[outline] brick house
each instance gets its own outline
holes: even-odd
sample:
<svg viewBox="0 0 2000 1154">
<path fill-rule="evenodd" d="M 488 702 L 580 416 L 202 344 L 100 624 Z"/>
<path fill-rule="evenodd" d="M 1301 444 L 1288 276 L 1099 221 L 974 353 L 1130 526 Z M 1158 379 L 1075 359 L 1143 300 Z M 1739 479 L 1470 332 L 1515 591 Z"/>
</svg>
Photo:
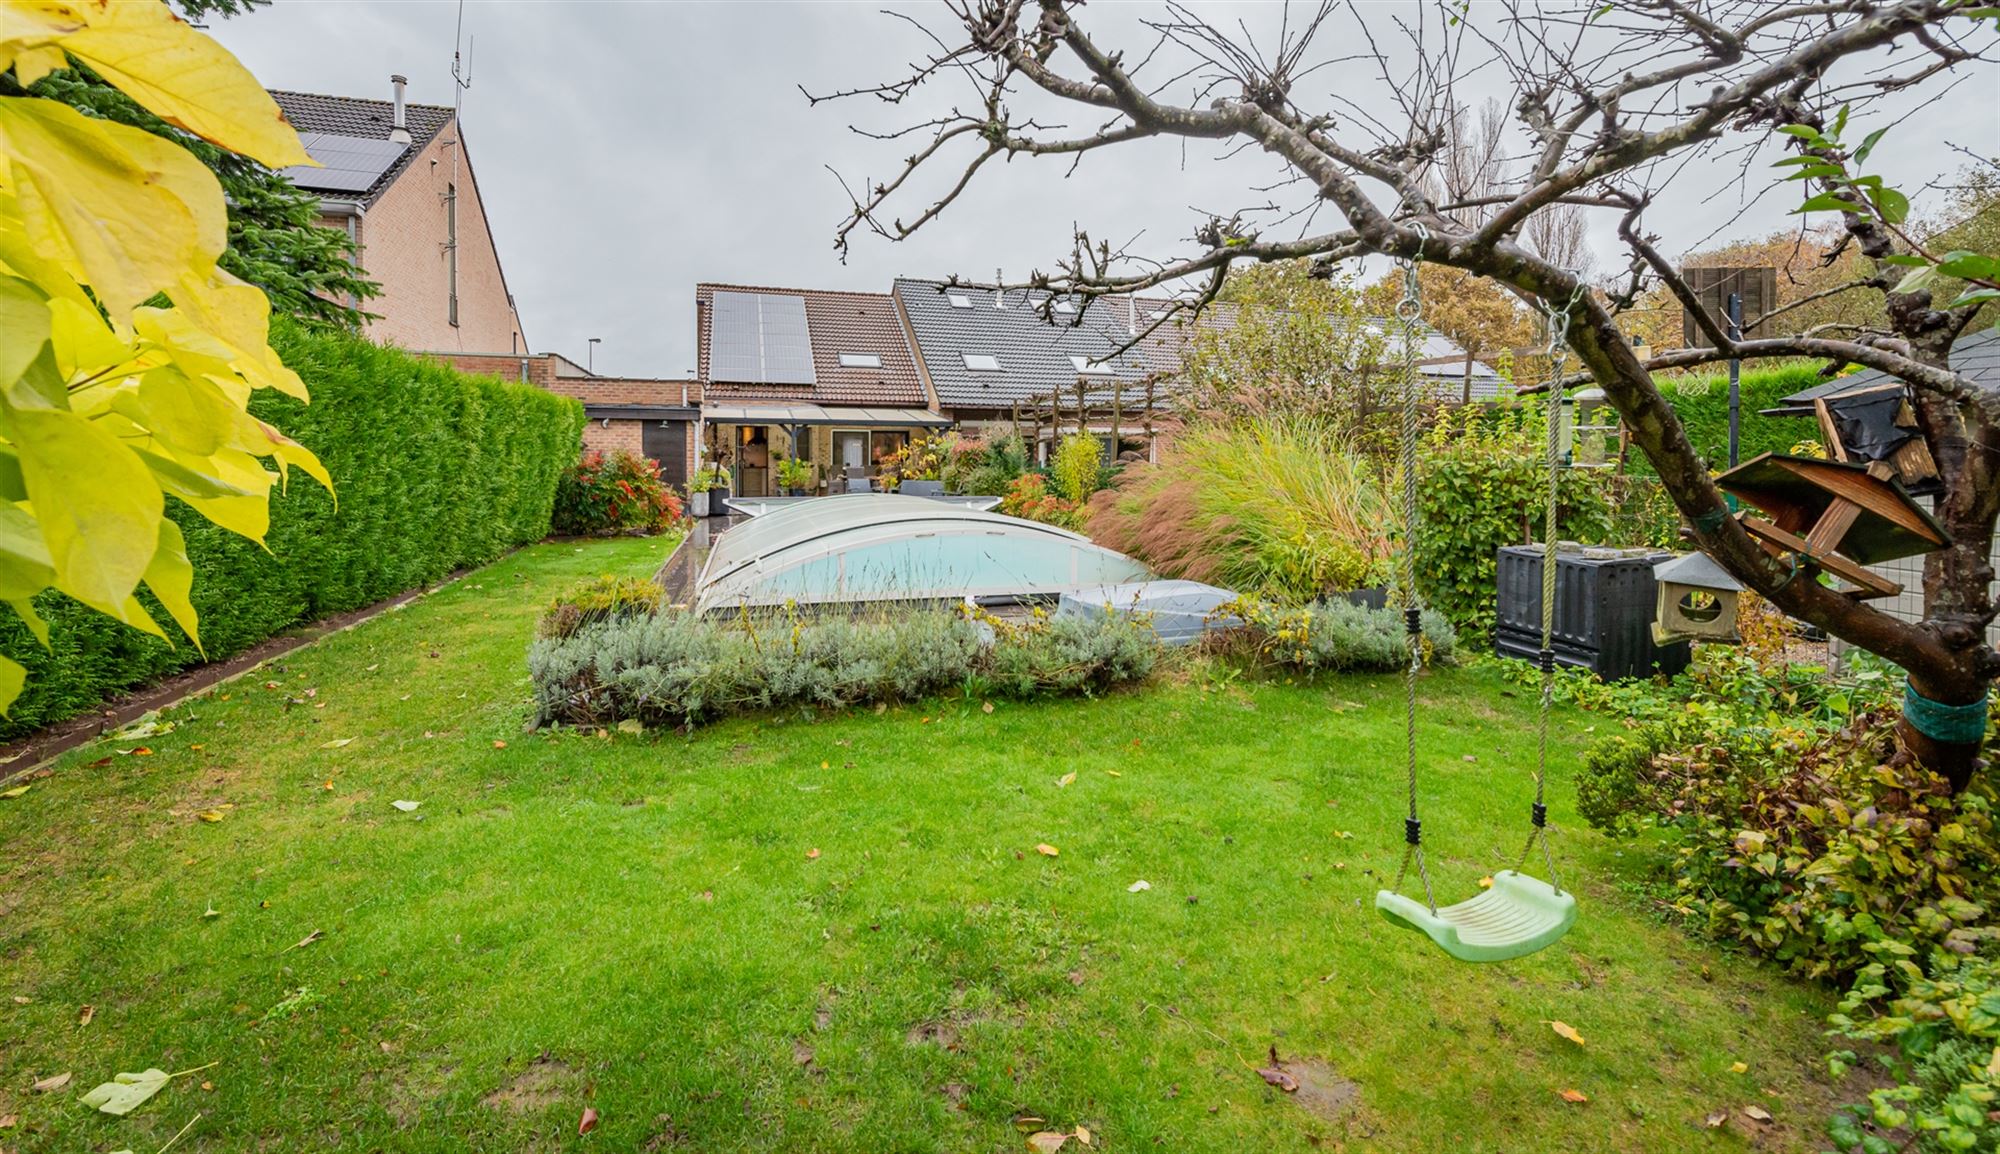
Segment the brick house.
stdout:
<svg viewBox="0 0 2000 1154">
<path fill-rule="evenodd" d="M 271 94 L 321 167 L 299 166 L 283 170 L 296 186 L 321 196 L 321 223 L 347 232 L 356 243 L 356 262 L 366 276 L 382 285 L 381 295 L 360 305 L 378 316 L 364 328 L 371 340 L 408 349 L 520 355 L 529 348 L 485 213 L 461 125 L 450 107 L 405 103 L 403 77 L 396 76 L 389 101 L 273 90 Z"/>
<path fill-rule="evenodd" d="M 918 370 L 915 353 L 889 294 L 701 283 L 696 285 L 696 324 L 704 457 L 724 464 L 730 472 L 732 492 L 746 497 L 776 494 L 776 464 L 793 455 L 815 465 L 816 488 L 878 473 L 883 459 L 922 434 L 950 427 Z"/>
</svg>

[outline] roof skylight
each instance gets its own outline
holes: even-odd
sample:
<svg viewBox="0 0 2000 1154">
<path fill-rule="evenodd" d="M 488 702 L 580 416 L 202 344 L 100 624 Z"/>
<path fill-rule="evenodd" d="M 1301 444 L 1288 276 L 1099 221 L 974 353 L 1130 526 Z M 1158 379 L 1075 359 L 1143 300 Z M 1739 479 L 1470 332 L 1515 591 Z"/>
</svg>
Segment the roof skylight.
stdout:
<svg viewBox="0 0 2000 1154">
<path fill-rule="evenodd" d="M 953 293 L 948 295 L 950 306 L 956 309 L 968 309 L 973 306 L 969 295 Z"/>
<path fill-rule="evenodd" d="M 838 355 L 839 364 L 843 367 L 852 368 L 881 368 L 883 363 L 879 354 L 869 353 L 843 352 Z"/>
<path fill-rule="evenodd" d="M 1000 371 L 1001 367 L 997 357 L 990 354 L 963 353 L 962 358 L 966 369 L 973 371 L 990 372 Z"/>
<path fill-rule="evenodd" d="M 1109 375 L 1114 371 L 1112 366 L 1103 362 L 1094 360 L 1082 355 L 1070 354 L 1069 359 L 1079 374 L 1088 375 Z"/>
</svg>

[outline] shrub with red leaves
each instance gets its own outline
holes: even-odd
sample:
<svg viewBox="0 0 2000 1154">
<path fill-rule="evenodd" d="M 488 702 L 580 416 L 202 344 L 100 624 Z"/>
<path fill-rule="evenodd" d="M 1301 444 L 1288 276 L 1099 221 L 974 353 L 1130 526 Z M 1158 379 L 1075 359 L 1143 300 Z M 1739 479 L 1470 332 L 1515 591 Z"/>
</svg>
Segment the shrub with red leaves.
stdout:
<svg viewBox="0 0 2000 1154">
<path fill-rule="evenodd" d="M 659 475 L 657 462 L 622 450 L 609 454 L 594 450 L 586 452 L 558 483 L 551 528 L 558 534 L 593 535 L 626 532 L 660 532 L 679 522 L 683 514 L 681 500 Z"/>
</svg>

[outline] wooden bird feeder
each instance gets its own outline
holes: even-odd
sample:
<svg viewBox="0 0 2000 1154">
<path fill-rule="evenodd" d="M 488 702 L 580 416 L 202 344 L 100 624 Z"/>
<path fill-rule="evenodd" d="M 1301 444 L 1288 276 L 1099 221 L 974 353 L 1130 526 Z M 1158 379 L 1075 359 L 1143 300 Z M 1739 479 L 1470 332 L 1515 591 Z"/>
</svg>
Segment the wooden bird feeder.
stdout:
<svg viewBox="0 0 2000 1154">
<path fill-rule="evenodd" d="M 1737 627 L 1737 600 L 1743 586 L 1705 553 L 1694 552 L 1657 564 L 1652 571 L 1659 591 L 1653 632 L 1655 644 L 1663 645 L 1682 640 L 1695 639 L 1733 643 L 1741 640 Z"/>
<path fill-rule="evenodd" d="M 1767 515 L 1737 514 L 1741 525 L 1768 551 L 1783 560 L 1824 570 L 1851 584 L 1845 592 L 1858 599 L 1896 595 L 1902 587 L 1869 571 L 1864 566 L 1935 551 L 1951 544 L 1945 529 L 1894 480 L 1895 468 L 1885 462 L 1857 463 L 1766 453 L 1719 476 L 1716 485 Z"/>
</svg>

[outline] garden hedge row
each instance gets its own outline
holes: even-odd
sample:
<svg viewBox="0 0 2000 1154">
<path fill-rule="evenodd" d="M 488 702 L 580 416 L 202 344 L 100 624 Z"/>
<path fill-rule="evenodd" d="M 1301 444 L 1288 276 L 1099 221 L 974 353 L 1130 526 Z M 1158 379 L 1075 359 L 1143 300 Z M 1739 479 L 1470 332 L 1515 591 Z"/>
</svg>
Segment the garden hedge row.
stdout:
<svg viewBox="0 0 2000 1154">
<path fill-rule="evenodd" d="M 580 403 L 533 387 L 474 376 L 345 334 L 312 331 L 274 319 L 272 345 L 303 378 L 314 397 L 310 406 L 265 392 L 251 410 L 317 453 L 334 478 L 339 501 L 296 470 L 286 492 L 272 494 L 268 550 L 211 525 L 170 498 L 170 514 L 184 530 L 196 574 L 193 597 L 208 660 L 227 658 L 291 626 L 354 609 L 433 581 L 547 535 L 557 478 L 577 457 L 583 418 Z M 184 637 L 172 647 L 50 592 L 35 603 L 51 627 L 51 649 L 44 650 L 11 613 L 0 614 L 0 651 L 28 667 L 27 685 L 0 730 L 7 739 L 88 710 L 110 696 L 203 660 Z M 171 620 L 149 603 L 157 621 Z"/>
<path fill-rule="evenodd" d="M 1819 439 L 1817 424 L 1809 417 L 1764 417 L 1759 410 L 1775 407 L 1783 397 L 1826 381 L 1819 374 L 1819 362 L 1742 372 L 1740 382 L 1739 460 L 1748 460 L 1764 452 L 1785 452 L 1799 442 Z M 1728 384 L 1726 372 L 1674 379 L 1663 392 L 1680 418 L 1696 451 L 1715 469 L 1726 468 L 1728 439 Z M 1652 476 L 1652 465 L 1636 449 L 1631 456 L 1631 472 Z"/>
</svg>

